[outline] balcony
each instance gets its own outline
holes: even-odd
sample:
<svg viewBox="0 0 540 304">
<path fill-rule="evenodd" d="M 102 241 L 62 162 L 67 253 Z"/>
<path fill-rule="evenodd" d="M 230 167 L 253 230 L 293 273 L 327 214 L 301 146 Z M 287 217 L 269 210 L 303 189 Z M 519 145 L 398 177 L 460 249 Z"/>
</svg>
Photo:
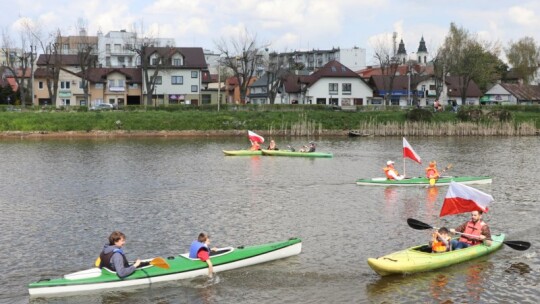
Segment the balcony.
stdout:
<svg viewBox="0 0 540 304">
<path fill-rule="evenodd" d="M 112 92 L 125 92 L 125 86 L 109 86 L 109 91 Z"/>
</svg>

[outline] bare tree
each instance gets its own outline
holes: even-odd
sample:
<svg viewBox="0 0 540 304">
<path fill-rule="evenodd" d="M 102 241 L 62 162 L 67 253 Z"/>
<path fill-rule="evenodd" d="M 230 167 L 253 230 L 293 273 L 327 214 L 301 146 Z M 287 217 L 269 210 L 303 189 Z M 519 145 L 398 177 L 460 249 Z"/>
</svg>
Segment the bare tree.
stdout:
<svg viewBox="0 0 540 304">
<path fill-rule="evenodd" d="M 2 39 L 1 54 L 5 57 L 6 61 L 1 64 L 8 70 L 10 75 L 15 81 L 18 87 L 20 104 L 23 108 L 27 102 L 28 96 L 29 98 L 28 90 L 32 84 L 30 78 L 26 76 L 30 74 L 33 66 L 33 61 L 34 47 L 30 45 L 30 49 L 28 52 L 28 45 L 29 37 L 24 32 L 20 31 L 20 47 L 16 46 L 6 29 L 2 31 Z"/>
<path fill-rule="evenodd" d="M 77 26 L 77 30 L 79 34 L 77 46 L 77 56 L 78 64 L 81 70 L 80 72 L 83 91 L 84 95 L 84 99 L 87 105 L 90 106 L 89 85 L 89 72 L 91 68 L 95 68 L 97 64 L 98 59 L 96 55 L 97 49 L 97 45 L 94 44 L 86 34 L 86 30 L 88 27 L 87 22 L 83 21 L 83 19 L 79 19 Z"/>
<path fill-rule="evenodd" d="M 399 60 L 394 56 L 392 47 L 388 44 L 388 42 L 381 39 L 376 42 L 374 48 L 374 58 L 378 63 L 380 67 L 382 76 L 384 94 L 384 105 L 390 105 L 391 91 L 392 93 L 393 85 L 396 76 L 399 65 Z"/>
<path fill-rule="evenodd" d="M 240 101 L 244 104 L 248 88 L 258 69 L 264 66 L 263 54 L 262 50 L 268 47 L 268 44 L 259 45 L 256 34 L 252 35 L 245 29 L 236 39 L 232 38 L 228 41 L 223 38 L 219 41 L 215 43 L 216 47 L 221 54 L 225 55 L 223 62 L 225 66 L 231 69 L 238 82 L 240 91 Z"/>
<path fill-rule="evenodd" d="M 277 53 L 272 53 L 269 57 L 266 73 L 267 75 L 267 88 L 268 96 L 270 104 L 274 104 L 278 92 L 283 85 L 286 75 L 291 72 L 286 68 L 286 65 L 282 57 L 278 56 L 277 57 Z"/>
</svg>

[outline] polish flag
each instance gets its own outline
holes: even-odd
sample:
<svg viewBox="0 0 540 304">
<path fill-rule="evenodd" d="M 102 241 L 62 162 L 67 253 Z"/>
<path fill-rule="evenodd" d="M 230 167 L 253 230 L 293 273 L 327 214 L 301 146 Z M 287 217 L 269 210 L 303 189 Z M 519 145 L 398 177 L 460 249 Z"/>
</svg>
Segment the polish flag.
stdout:
<svg viewBox="0 0 540 304">
<path fill-rule="evenodd" d="M 261 136 L 249 130 L 248 131 L 248 136 L 251 141 L 254 141 L 260 143 L 264 143 L 264 138 Z"/>
<path fill-rule="evenodd" d="M 480 211 L 487 212 L 489 204 L 494 200 L 492 196 L 474 188 L 451 181 L 448 191 L 443 202 L 440 214 L 440 218 L 447 215 L 457 214 L 474 211 Z"/>
<path fill-rule="evenodd" d="M 420 164 L 421 164 L 421 159 L 417 153 L 413 150 L 411 146 L 405 138 L 403 136 L 403 155 L 404 159 L 406 157 L 411 159 L 415 161 Z"/>
</svg>

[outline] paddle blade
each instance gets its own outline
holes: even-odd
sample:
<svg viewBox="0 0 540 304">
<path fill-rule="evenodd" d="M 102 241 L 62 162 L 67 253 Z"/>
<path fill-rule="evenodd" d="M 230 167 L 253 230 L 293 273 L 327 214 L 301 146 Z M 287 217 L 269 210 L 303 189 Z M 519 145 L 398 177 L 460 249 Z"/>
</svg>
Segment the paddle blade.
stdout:
<svg viewBox="0 0 540 304">
<path fill-rule="evenodd" d="M 429 185 L 432 186 L 434 186 L 436 182 L 436 179 L 435 178 L 431 178 L 429 181 Z"/>
<path fill-rule="evenodd" d="M 150 261 L 150 264 L 157 267 L 165 269 L 169 269 L 170 267 L 166 260 L 161 257 L 156 257 Z"/>
<path fill-rule="evenodd" d="M 100 266 L 101 261 L 100 257 L 98 257 L 95 262 L 95 266 L 98 267 Z"/>
<path fill-rule="evenodd" d="M 529 249 L 531 245 L 531 243 L 523 241 L 503 241 L 504 244 L 516 250 L 523 251 Z"/>
<path fill-rule="evenodd" d="M 419 230 L 433 229 L 434 227 L 430 225 L 412 218 L 408 218 L 407 221 L 408 224 L 411 228 Z"/>
</svg>

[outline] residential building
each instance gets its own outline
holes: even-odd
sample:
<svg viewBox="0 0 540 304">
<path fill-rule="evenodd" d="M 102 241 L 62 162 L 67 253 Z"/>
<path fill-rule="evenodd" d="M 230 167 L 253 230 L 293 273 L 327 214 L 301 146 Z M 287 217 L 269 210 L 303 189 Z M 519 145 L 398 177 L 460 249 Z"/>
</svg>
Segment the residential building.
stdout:
<svg viewBox="0 0 540 304">
<path fill-rule="evenodd" d="M 142 42 L 147 43 L 151 40 L 151 47 L 174 47 L 175 43 L 173 38 L 156 38 L 150 39 L 144 38 L 139 38 L 136 33 L 123 30 L 118 31 L 112 31 L 104 35 L 99 30 L 98 35 L 98 41 L 99 63 L 102 67 L 137 67 L 140 63 L 137 53 L 131 49 L 139 47 Z"/>
<path fill-rule="evenodd" d="M 70 54 L 74 55 L 79 53 L 79 52 L 91 47 L 91 54 L 98 55 L 98 36 L 88 36 L 85 29 L 81 29 L 78 36 L 59 36 L 56 38 L 56 42 L 59 46 L 59 50 L 61 54 Z"/>
<path fill-rule="evenodd" d="M 493 104 L 513 105 L 520 104 L 540 104 L 540 86 L 536 85 L 516 84 L 505 83 L 497 84 L 487 91 L 482 99 L 482 103 Z"/>
<path fill-rule="evenodd" d="M 158 72 L 155 81 L 155 85 L 153 95 L 153 100 L 145 100 L 148 105 L 188 104 L 199 105 L 202 99 L 203 73 L 208 71 L 202 47 L 149 47 L 146 54 L 150 59 L 150 66 L 148 70 L 148 75 L 153 75 L 157 68 Z M 143 96 L 146 96 L 147 88 L 143 81 Z"/>
<path fill-rule="evenodd" d="M 272 52 L 268 55 L 270 64 L 278 65 L 278 63 L 283 62 L 284 64 L 283 68 L 291 70 L 299 70 L 306 69 L 310 71 L 314 71 L 324 66 L 329 62 L 334 60 L 339 62 L 348 68 L 355 71 L 362 69 L 366 66 L 366 50 L 358 47 L 354 47 L 349 49 L 333 48 L 330 50 L 317 50 L 284 52 L 282 53 Z"/>
<path fill-rule="evenodd" d="M 249 102 L 253 104 L 268 104 L 270 103 L 268 91 L 269 83 L 268 74 L 264 74 L 258 79 L 252 83 L 249 87 Z"/>
<path fill-rule="evenodd" d="M 346 107 L 350 106 L 363 105 L 369 97 L 373 97 L 373 92 L 370 86 L 357 74 L 336 60 L 332 60 L 312 74 L 307 76 L 293 75 L 288 75 L 284 83 L 285 91 L 285 95 L 277 97 L 276 100 L 281 100 L 285 103 L 300 104 L 319 104 Z"/>
<path fill-rule="evenodd" d="M 120 108 L 126 105 L 141 105 L 142 85 L 142 77 L 141 68 L 93 68 L 88 71 L 87 76 L 89 83 L 89 94 L 90 100 L 89 107 L 101 103 L 108 103 L 114 105 L 115 108 Z"/>
</svg>

